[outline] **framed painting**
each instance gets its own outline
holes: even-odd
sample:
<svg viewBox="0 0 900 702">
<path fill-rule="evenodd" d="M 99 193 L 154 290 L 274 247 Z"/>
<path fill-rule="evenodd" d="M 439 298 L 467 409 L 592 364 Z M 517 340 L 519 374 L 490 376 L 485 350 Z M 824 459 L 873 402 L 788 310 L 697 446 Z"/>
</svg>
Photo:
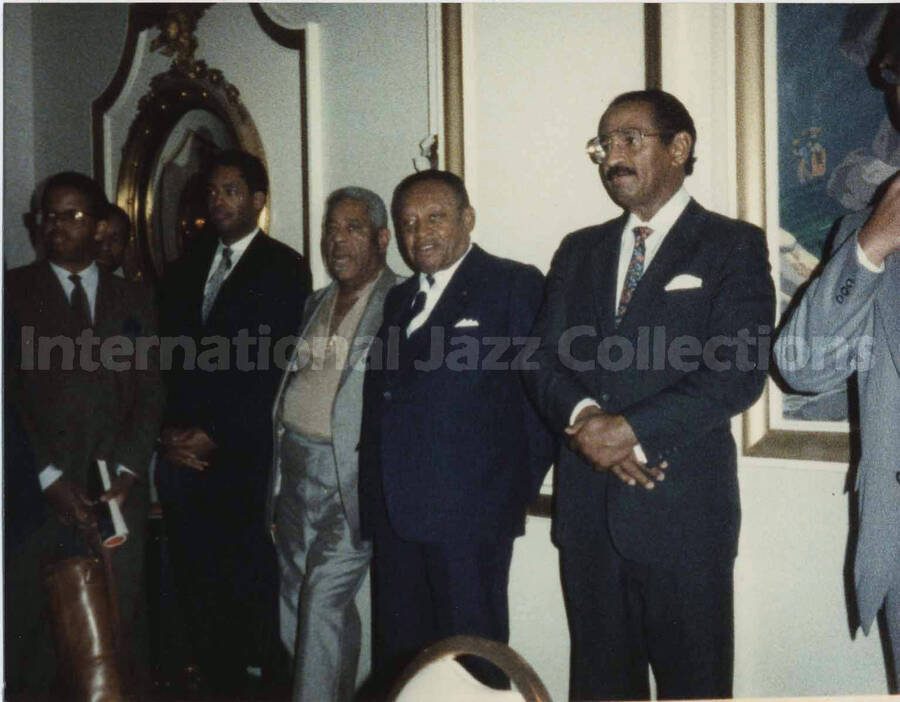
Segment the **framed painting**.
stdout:
<svg viewBox="0 0 900 702">
<path fill-rule="evenodd" d="M 743 5 L 735 5 L 738 144 L 739 217 L 762 225 L 768 234 L 777 294 L 777 315 L 781 317 L 823 260 L 834 225 L 842 216 L 864 207 L 878 185 L 888 174 L 883 152 L 898 146 L 889 142 L 893 133 L 887 120 L 881 93 L 870 85 L 865 67 L 885 10 L 878 5 L 818 4 Z M 748 455 L 839 462 L 850 460 L 850 428 L 847 387 L 818 395 L 795 394 L 777 379 L 777 371 L 772 373 L 761 401 L 744 415 L 744 453 Z"/>
</svg>

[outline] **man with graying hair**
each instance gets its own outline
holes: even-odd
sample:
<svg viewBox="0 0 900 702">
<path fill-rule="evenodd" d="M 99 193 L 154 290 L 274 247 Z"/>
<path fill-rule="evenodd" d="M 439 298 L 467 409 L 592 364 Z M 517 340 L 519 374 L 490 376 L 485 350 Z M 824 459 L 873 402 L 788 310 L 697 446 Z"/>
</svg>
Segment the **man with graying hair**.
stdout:
<svg viewBox="0 0 900 702">
<path fill-rule="evenodd" d="M 854 370 L 857 374 L 861 450 L 856 482 L 860 522 L 854 569 L 856 596 L 861 627 L 867 633 L 882 606 L 893 654 L 892 692 L 900 690 L 900 472 L 897 458 L 900 453 L 900 434 L 896 429 L 900 411 L 900 255 L 900 178 L 895 172 L 872 198 L 874 205 L 842 219 L 829 258 L 820 275 L 812 281 L 779 336 L 774 351 L 782 377 L 797 391 L 819 393 L 843 386 Z M 884 93 L 888 114 L 896 134 L 900 129 L 900 8 L 892 6 L 885 19 L 869 69 L 877 87 Z M 801 363 L 796 351 L 801 347 L 817 349 L 823 362 Z"/>
<path fill-rule="evenodd" d="M 378 195 L 361 187 L 346 187 L 335 191 L 327 198 L 321 243 L 323 259 L 333 283 L 315 292 L 306 303 L 298 343 L 275 400 L 274 457 L 267 520 L 273 527 L 280 571 L 280 628 L 282 641 L 294 658 L 293 700 L 347 700 L 353 696 L 360 646 L 361 624 L 354 600 L 365 576 L 371 554 L 371 545 L 360 538 L 357 486 L 359 441 L 365 361 L 371 341 L 381 325 L 384 296 L 401 279 L 384 263 L 390 236 L 385 205 Z"/>
</svg>

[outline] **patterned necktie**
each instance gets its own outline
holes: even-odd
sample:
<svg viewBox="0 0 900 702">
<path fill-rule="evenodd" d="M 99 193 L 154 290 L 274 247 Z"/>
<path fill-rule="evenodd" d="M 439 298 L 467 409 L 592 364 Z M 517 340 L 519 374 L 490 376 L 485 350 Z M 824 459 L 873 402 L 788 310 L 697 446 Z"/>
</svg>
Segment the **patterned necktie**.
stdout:
<svg viewBox="0 0 900 702">
<path fill-rule="evenodd" d="M 403 328 L 407 330 L 407 338 L 411 333 L 408 329 L 410 323 L 424 310 L 427 297 L 427 291 L 421 288 L 414 297 L 411 306 L 400 325 Z M 435 280 L 432 274 L 426 274 L 425 278 L 428 284 L 429 290 L 434 284 Z"/>
<path fill-rule="evenodd" d="M 638 226 L 633 229 L 635 239 L 634 247 L 625 278 L 615 317 L 615 326 L 618 327 L 624 315 L 644 270 L 645 254 L 645 240 L 654 232 L 650 227 Z"/>
<path fill-rule="evenodd" d="M 222 251 L 222 255 L 219 264 L 208 282 L 204 296 L 202 308 L 202 320 L 205 323 L 221 286 L 224 281 L 226 276 L 232 265 L 231 255 L 232 251 L 229 246 L 225 246 Z"/>
<path fill-rule="evenodd" d="M 89 302 L 79 274 L 72 274 L 68 277 L 74 285 L 70 300 L 70 305 L 78 320 L 79 328 L 84 329 L 92 327 L 92 320 Z"/>
</svg>

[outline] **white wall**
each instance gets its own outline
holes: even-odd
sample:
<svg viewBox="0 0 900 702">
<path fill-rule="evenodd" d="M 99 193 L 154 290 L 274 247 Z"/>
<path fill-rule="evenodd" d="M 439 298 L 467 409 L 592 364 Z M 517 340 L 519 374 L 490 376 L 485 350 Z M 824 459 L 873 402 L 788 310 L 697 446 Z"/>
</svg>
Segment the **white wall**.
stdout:
<svg viewBox="0 0 900 702">
<path fill-rule="evenodd" d="M 28 211 L 34 183 L 34 100 L 31 21 L 32 11 L 29 5 L 6 4 L 3 9 L 4 41 L 4 67 L 3 78 L 4 92 L 3 111 L 4 133 L 3 147 L 4 155 L 3 200 L 4 264 L 8 269 L 28 263 L 34 256 L 22 218 L 23 213 Z"/>
<path fill-rule="evenodd" d="M 466 177 L 478 215 L 476 239 L 493 252 L 534 263 L 545 270 L 563 234 L 582 225 L 603 221 L 619 212 L 607 197 L 583 149 L 609 99 L 621 92 L 644 86 L 642 6 L 591 3 L 587 5 L 479 4 L 464 6 L 464 90 L 466 105 Z M 743 507 L 743 524 L 736 568 L 735 607 L 736 646 L 735 693 L 740 696 L 781 696 L 885 693 L 886 684 L 878 636 L 851 640 L 845 598 L 844 567 L 848 525 L 848 496 L 843 489 L 847 466 L 741 458 L 738 465 Z M 705 206 L 735 216 L 733 8 L 727 5 L 691 3 L 662 6 L 663 88 L 679 96 L 690 110 L 698 128 L 697 167 L 685 187 Z M 555 550 L 549 545 L 547 520 L 530 518 L 526 535 L 516 542 L 510 588 L 511 642 L 536 668 L 555 699 L 566 697 L 569 649 Z"/>
<path fill-rule="evenodd" d="M 314 22 L 320 27 L 323 160 L 321 177 L 323 196 L 335 189 L 349 185 L 360 185 L 378 193 L 389 207 L 394 185 L 413 170 L 412 159 L 419 154 L 418 143 L 429 134 L 426 6 L 422 4 L 276 4 L 265 6 L 270 16 L 284 26 L 301 27 Z M 398 271 L 408 272 L 393 243 L 389 250 L 388 262 Z M 315 247 L 320 239 L 319 222 L 313 221 L 311 234 Z M 314 270 L 316 286 L 326 283 L 324 268 Z"/>
<path fill-rule="evenodd" d="M 4 4 L 4 135 L 4 255 L 10 268 L 33 261 L 34 253 L 20 215 L 28 211 L 30 198 L 36 184 L 53 173 L 64 170 L 76 170 L 88 174 L 92 173 L 91 120 L 91 101 L 100 95 L 115 72 L 126 36 L 127 4 L 8 4 Z"/>
</svg>

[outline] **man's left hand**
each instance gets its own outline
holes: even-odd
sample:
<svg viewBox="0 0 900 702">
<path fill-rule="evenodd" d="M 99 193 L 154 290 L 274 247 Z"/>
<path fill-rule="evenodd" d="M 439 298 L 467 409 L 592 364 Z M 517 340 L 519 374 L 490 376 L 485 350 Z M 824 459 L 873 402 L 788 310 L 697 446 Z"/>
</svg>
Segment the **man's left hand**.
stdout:
<svg viewBox="0 0 900 702">
<path fill-rule="evenodd" d="M 137 482 L 137 478 L 134 474 L 127 471 L 122 471 L 111 483 L 110 489 L 101 495 L 100 500 L 104 502 L 109 502 L 112 500 L 116 500 L 120 506 L 125 502 L 132 487 Z"/>
<path fill-rule="evenodd" d="M 631 457 L 633 448 L 639 442 L 627 420 L 621 415 L 613 415 L 596 408 L 587 408 L 579 414 L 575 423 L 564 429 L 571 449 L 578 452 L 597 468 L 608 469 L 621 463 Z"/>
</svg>

